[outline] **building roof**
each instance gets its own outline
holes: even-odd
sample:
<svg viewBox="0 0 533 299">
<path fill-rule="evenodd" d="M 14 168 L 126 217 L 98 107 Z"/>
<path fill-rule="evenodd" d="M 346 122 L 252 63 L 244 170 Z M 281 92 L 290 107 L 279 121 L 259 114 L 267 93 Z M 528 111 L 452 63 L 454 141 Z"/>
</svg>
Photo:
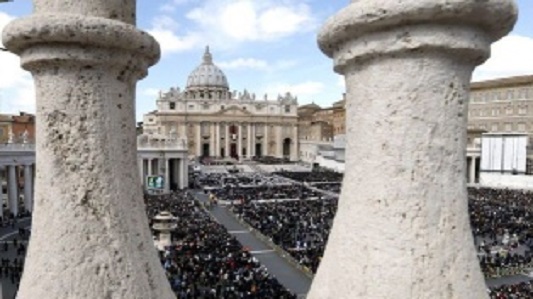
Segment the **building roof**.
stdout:
<svg viewBox="0 0 533 299">
<path fill-rule="evenodd" d="M 317 110 L 322 108 L 321 107 L 313 102 L 314 103 L 307 104 L 299 107 L 298 109 L 313 109 Z"/>
<path fill-rule="evenodd" d="M 226 77 L 222 70 L 216 66 L 213 62 L 213 58 L 207 45 L 202 62 L 189 76 L 187 82 L 187 89 L 192 88 L 211 88 L 213 87 L 218 88 L 222 88 L 229 91 L 229 85 Z"/>
<path fill-rule="evenodd" d="M 473 82 L 471 85 L 471 90 L 479 90 L 493 88 L 501 88 L 517 86 L 531 84 L 533 84 L 533 75 L 529 75 L 525 76 L 517 76 L 497 79 L 477 82 Z"/>
</svg>

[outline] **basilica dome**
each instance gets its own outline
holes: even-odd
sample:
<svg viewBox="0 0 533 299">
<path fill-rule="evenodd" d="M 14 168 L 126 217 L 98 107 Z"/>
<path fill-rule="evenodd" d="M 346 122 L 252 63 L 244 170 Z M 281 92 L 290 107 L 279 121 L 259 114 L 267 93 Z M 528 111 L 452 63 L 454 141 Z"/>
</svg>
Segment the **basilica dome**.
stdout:
<svg viewBox="0 0 533 299">
<path fill-rule="evenodd" d="M 189 76 L 187 82 L 187 89 L 196 88 L 221 88 L 225 90 L 229 90 L 229 86 L 225 75 L 213 62 L 212 54 L 210 52 L 207 46 L 203 58 L 202 64 L 200 64 Z"/>
</svg>

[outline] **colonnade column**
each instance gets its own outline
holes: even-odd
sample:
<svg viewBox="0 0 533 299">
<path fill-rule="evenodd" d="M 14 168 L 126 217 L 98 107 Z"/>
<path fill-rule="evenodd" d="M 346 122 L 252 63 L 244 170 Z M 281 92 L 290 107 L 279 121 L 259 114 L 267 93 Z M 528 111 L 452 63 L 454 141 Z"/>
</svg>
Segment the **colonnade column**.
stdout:
<svg viewBox="0 0 533 299">
<path fill-rule="evenodd" d="M 240 161 L 242 158 L 242 123 L 239 123 L 238 128 L 238 134 L 237 147 L 238 145 L 237 151 L 237 155 L 239 158 Z"/>
<path fill-rule="evenodd" d="M 264 143 L 263 156 L 268 156 L 269 154 L 269 132 L 268 127 L 269 129 L 269 125 L 270 124 L 266 123 L 264 125 Z"/>
<path fill-rule="evenodd" d="M 30 212 L 34 211 L 33 210 L 33 181 L 32 166 L 30 165 L 24 165 L 24 205 L 26 210 Z"/>
<path fill-rule="evenodd" d="M 225 125 L 225 149 L 224 154 L 225 152 L 225 157 L 229 157 L 230 155 L 230 142 L 229 123 L 226 122 Z"/>
<path fill-rule="evenodd" d="M 147 175 L 149 176 L 153 175 L 153 171 L 152 167 L 153 165 L 153 161 L 152 163 L 153 159 L 152 158 L 148 158 L 147 161 L 148 161 L 147 165 L 148 163 L 148 167 L 147 171 L 148 171 Z"/>
<path fill-rule="evenodd" d="M 197 145 L 197 157 L 201 157 L 202 155 L 202 126 L 201 122 L 198 122 L 197 125 L 196 143 Z"/>
<path fill-rule="evenodd" d="M 477 160 L 475 156 L 471 156 L 470 163 L 470 168 L 469 181 L 471 184 L 475 184 L 476 182 L 476 174 Z"/>
<path fill-rule="evenodd" d="M 170 163 L 169 159 L 165 158 L 161 159 L 162 162 L 163 160 L 164 166 L 164 174 L 165 172 L 164 181 L 164 191 L 166 192 L 170 192 Z"/>
<path fill-rule="evenodd" d="M 138 164 L 140 179 L 141 185 L 144 186 L 144 159 L 141 157 L 139 157 L 138 160 Z"/>
<path fill-rule="evenodd" d="M 8 171 L 7 188 L 10 212 L 14 215 L 18 215 L 19 201 L 19 188 L 17 180 L 17 176 L 16 167 L 15 165 L 9 165 L 8 167 L 7 165 Z"/>
<path fill-rule="evenodd" d="M 215 155 L 215 123 L 210 123 L 209 128 L 210 128 L 210 132 L 209 137 L 210 135 L 209 141 L 210 139 L 209 145 L 210 143 L 209 150 L 209 155 L 212 157 L 216 156 Z"/>
<path fill-rule="evenodd" d="M 490 56 L 490 43 L 508 33 L 516 20 L 516 7 L 511 0 L 476 1 L 466 0 L 444 1 L 402 1 L 361 1 L 353 0 L 340 13 L 328 20 L 318 37 L 321 50 L 334 60 L 334 70 L 346 77 L 346 169 L 337 212 L 324 255 L 309 292 L 308 299 L 343 298 L 489 298 L 475 249 L 468 215 L 465 168 L 467 108 L 472 70 Z"/>
</svg>

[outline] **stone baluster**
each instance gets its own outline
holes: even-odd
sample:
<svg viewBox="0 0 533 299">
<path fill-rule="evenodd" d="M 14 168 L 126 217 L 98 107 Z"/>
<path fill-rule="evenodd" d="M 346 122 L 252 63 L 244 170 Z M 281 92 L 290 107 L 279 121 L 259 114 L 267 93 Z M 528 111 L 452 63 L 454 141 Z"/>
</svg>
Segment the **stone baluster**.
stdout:
<svg viewBox="0 0 533 299">
<path fill-rule="evenodd" d="M 136 0 L 102 0 L 84 1 L 62 0 L 34 0 L 34 11 L 32 15 L 10 23 L 3 32 L 3 44 L 11 51 L 21 56 L 22 67 L 31 72 L 36 85 L 37 171 L 31 241 L 17 298 L 53 298 L 57 299 L 128 298 L 146 299 L 175 298 L 156 254 L 146 216 L 139 179 L 139 173 L 135 167 L 136 155 L 134 100 L 136 81 L 147 75 L 147 68 L 159 59 L 159 46 L 153 38 L 135 28 Z"/>
<path fill-rule="evenodd" d="M 347 91 L 347 129 L 346 170 L 338 210 L 324 255 L 309 294 L 309 299 L 350 298 L 408 298 L 415 299 L 438 298 L 488 298 L 486 288 L 476 255 L 468 218 L 465 174 L 466 132 L 466 114 L 472 70 L 488 58 L 491 43 L 508 33 L 516 20 L 516 6 L 512 0 L 452 0 L 362 1 L 352 0 L 350 4 L 327 22 L 319 34 L 319 44 L 323 52 L 334 59 L 334 70 L 345 76 Z"/>
</svg>

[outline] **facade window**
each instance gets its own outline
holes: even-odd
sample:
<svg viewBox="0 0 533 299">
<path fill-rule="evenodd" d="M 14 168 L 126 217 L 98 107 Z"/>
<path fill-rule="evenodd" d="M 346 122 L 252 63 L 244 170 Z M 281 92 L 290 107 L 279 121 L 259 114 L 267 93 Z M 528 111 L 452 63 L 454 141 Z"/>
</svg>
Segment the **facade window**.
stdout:
<svg viewBox="0 0 533 299">
<path fill-rule="evenodd" d="M 225 106 L 223 105 L 221 105 L 221 110 L 224 110 L 225 108 Z"/>
<path fill-rule="evenodd" d="M 492 124 L 491 127 L 491 131 L 493 132 L 497 132 L 498 130 L 498 124 Z"/>
<path fill-rule="evenodd" d="M 524 115 L 527 114 L 527 107 L 523 106 L 521 108 L 520 106 L 518 112 L 520 115 Z"/>
<path fill-rule="evenodd" d="M 209 110 L 210 106 L 209 104 L 203 104 L 203 110 Z"/>
<path fill-rule="evenodd" d="M 505 126 L 505 131 L 510 132 L 512 131 L 512 124 L 510 123 L 506 123 Z"/>
<path fill-rule="evenodd" d="M 290 105 L 285 105 L 285 113 L 290 113 L 291 112 L 291 108 Z"/>
<path fill-rule="evenodd" d="M 188 105 L 188 109 L 190 110 L 194 110 L 194 105 Z"/>
<path fill-rule="evenodd" d="M 247 110 L 247 107 L 245 106 L 242 107 L 243 110 Z"/>
<path fill-rule="evenodd" d="M 177 105 L 173 102 L 170 102 L 169 105 L 170 110 L 175 110 L 176 106 Z"/>
<path fill-rule="evenodd" d="M 153 122 L 153 118 L 149 118 L 148 121 L 149 122 Z"/>
<path fill-rule="evenodd" d="M 512 107 L 507 107 L 506 110 L 506 114 L 508 115 L 512 115 L 513 114 L 513 110 Z"/>
<path fill-rule="evenodd" d="M 527 131 L 526 130 L 526 124 L 524 123 L 519 123 L 518 126 L 518 131 L 523 132 Z"/>
</svg>

